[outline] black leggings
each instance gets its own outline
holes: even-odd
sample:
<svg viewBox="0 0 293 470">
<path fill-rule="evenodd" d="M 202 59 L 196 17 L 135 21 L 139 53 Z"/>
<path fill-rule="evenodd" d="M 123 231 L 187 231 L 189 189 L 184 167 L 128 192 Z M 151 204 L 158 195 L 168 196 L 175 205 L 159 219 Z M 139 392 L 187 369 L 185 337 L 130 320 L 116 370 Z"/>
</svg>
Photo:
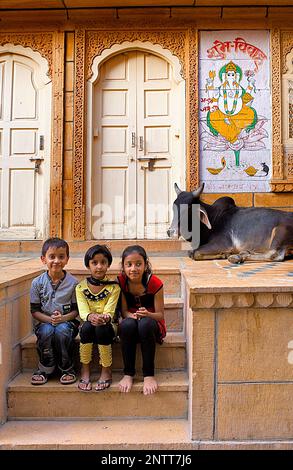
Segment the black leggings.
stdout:
<svg viewBox="0 0 293 470">
<path fill-rule="evenodd" d="M 81 343 L 91 343 L 103 345 L 108 345 L 112 344 L 115 336 L 115 332 L 114 331 L 111 323 L 104 325 L 94 326 L 87 320 L 82 326 L 80 330 L 80 337 Z"/>
<path fill-rule="evenodd" d="M 127 318 L 122 321 L 120 325 L 119 335 L 121 339 L 121 343 L 124 365 L 124 374 L 126 375 L 135 376 L 136 347 L 137 343 L 140 342 L 141 346 L 143 369 L 143 376 L 154 376 L 154 364 L 156 345 L 159 339 L 159 327 L 157 321 L 148 317 L 145 317 L 138 320 L 131 318 Z"/>
</svg>

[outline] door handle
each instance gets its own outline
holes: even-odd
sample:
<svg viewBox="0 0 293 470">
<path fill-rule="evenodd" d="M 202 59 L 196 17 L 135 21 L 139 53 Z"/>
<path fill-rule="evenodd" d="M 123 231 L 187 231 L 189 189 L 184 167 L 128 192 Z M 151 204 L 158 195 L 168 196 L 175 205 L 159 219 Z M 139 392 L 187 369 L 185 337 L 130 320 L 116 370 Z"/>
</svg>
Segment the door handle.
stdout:
<svg viewBox="0 0 293 470">
<path fill-rule="evenodd" d="M 139 151 L 143 151 L 144 149 L 144 141 L 143 136 L 140 136 L 139 139 Z"/>
<path fill-rule="evenodd" d="M 153 157 L 145 156 L 140 156 L 142 157 L 137 157 L 137 160 L 140 161 L 148 161 Z"/>
<path fill-rule="evenodd" d="M 35 167 L 34 169 L 36 173 L 39 173 L 40 171 L 40 166 L 42 162 L 44 159 L 45 158 L 38 156 L 34 156 L 36 157 L 31 157 L 28 159 L 32 162 L 35 162 Z"/>
</svg>

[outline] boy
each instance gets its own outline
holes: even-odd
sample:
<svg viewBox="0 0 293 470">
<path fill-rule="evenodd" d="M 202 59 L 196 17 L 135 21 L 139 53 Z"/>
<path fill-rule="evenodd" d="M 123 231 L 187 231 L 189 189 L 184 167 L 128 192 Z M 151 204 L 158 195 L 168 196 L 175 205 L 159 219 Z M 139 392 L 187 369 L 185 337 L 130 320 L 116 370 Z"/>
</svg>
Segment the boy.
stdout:
<svg viewBox="0 0 293 470">
<path fill-rule="evenodd" d="M 71 274 L 66 272 L 64 268 L 68 262 L 69 258 L 69 246 L 65 240 L 58 238 L 49 238 L 44 243 L 42 247 L 41 259 L 43 264 L 47 266 L 48 270 L 33 280 L 30 292 L 31 311 L 32 315 L 36 322 L 35 331 L 37 338 L 37 348 L 39 356 L 38 370 L 32 375 L 31 384 L 36 385 L 42 385 L 46 383 L 49 375 L 53 373 L 56 364 L 61 371 L 60 383 L 65 384 L 70 384 L 76 382 L 76 377 L 73 367 L 73 360 L 72 355 L 74 339 L 78 332 L 78 322 L 76 318 L 78 314 L 75 293 L 75 288 L 77 281 Z"/>
</svg>

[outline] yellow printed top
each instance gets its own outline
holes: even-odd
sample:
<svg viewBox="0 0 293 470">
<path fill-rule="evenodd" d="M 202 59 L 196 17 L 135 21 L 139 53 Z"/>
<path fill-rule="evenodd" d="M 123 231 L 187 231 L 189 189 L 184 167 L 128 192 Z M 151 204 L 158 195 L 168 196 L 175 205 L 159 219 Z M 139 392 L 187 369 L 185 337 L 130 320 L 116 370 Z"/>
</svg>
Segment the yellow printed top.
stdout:
<svg viewBox="0 0 293 470">
<path fill-rule="evenodd" d="M 101 291 L 96 294 L 92 292 L 90 288 L 86 279 L 83 279 L 76 287 L 76 295 L 79 313 L 80 317 L 83 321 L 87 321 L 87 317 L 90 313 L 107 314 L 111 315 L 113 324 L 115 312 L 120 293 L 120 286 L 117 284 L 105 284 Z M 107 277 L 102 280 L 105 281 L 109 279 Z"/>
</svg>

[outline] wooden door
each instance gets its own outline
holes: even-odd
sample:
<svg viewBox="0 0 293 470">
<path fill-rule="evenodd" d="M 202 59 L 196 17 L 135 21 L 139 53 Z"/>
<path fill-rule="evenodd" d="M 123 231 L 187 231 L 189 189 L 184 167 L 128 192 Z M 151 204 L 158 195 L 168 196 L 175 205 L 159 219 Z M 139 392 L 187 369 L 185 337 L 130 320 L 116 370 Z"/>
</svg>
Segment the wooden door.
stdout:
<svg viewBox="0 0 293 470">
<path fill-rule="evenodd" d="M 159 239 L 166 238 L 166 231 L 170 223 L 173 188 L 173 182 L 180 181 L 179 148 L 179 115 L 178 108 L 181 104 L 176 93 L 176 85 L 172 77 L 172 68 L 167 61 L 153 54 L 139 51 L 131 51 L 116 56 L 105 63 L 101 68 L 99 81 L 94 90 L 94 130 L 92 188 L 92 238 L 142 238 Z"/>
<path fill-rule="evenodd" d="M 34 239 L 43 237 L 43 211 L 46 204 L 43 193 L 44 175 L 41 167 L 46 148 L 49 146 L 48 118 L 51 109 L 46 109 L 48 102 L 48 94 L 44 93 L 44 86 L 38 78 L 38 66 L 32 59 L 16 54 L 2 54 L 0 58 L 0 203 L 1 207 L 0 214 L 0 239 Z M 36 168 L 36 157 L 40 158 L 40 167 Z"/>
</svg>

